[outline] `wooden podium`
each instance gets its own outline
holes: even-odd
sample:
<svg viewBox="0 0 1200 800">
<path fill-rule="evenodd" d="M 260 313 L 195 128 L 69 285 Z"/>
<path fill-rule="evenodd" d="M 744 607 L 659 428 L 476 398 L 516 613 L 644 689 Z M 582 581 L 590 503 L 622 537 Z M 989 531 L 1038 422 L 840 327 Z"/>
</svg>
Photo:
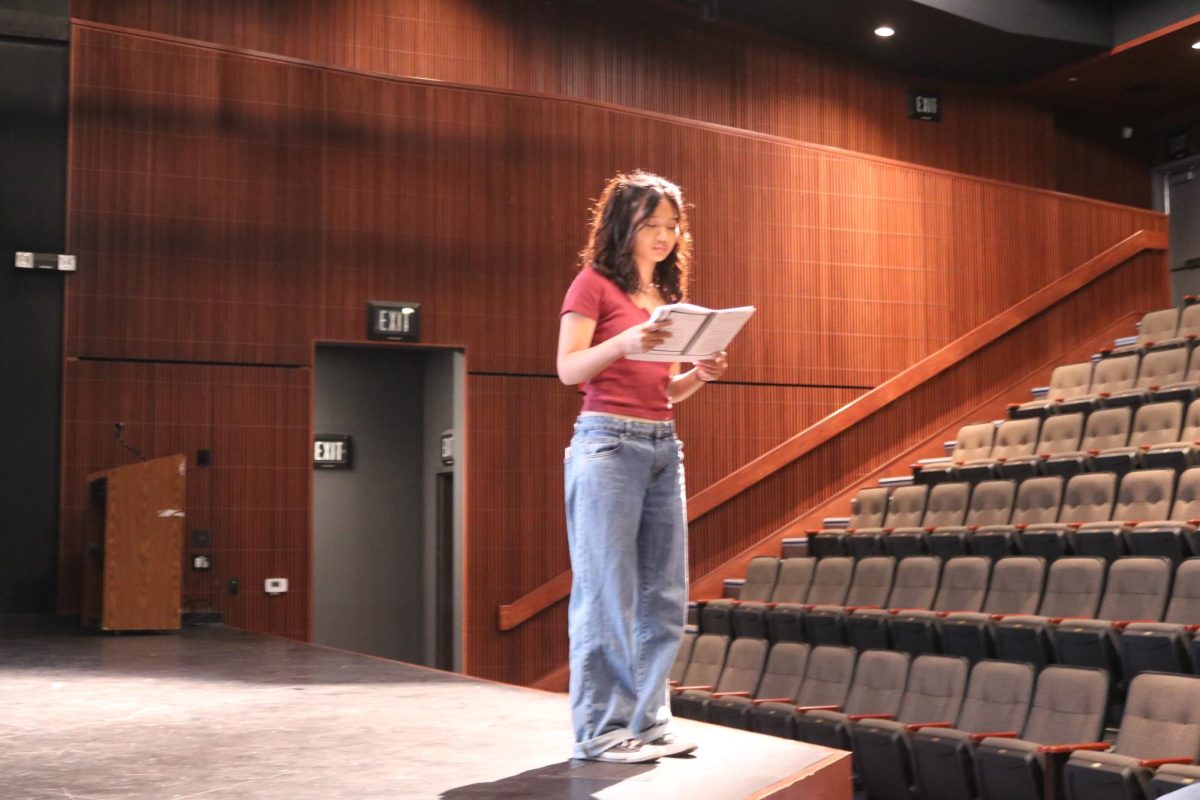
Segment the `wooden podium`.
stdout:
<svg viewBox="0 0 1200 800">
<path fill-rule="evenodd" d="M 181 626 L 181 584 L 186 465 L 184 455 L 175 455 L 89 474 L 88 545 L 85 572 L 82 616 L 84 624 L 98 624 L 101 630 L 178 630 Z"/>
</svg>

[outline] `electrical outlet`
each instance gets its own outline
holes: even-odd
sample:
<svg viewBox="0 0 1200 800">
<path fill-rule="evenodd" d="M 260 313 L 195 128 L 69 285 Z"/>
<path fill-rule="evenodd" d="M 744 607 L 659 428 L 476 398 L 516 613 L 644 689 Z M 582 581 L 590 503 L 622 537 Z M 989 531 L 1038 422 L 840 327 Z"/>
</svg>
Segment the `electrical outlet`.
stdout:
<svg viewBox="0 0 1200 800">
<path fill-rule="evenodd" d="M 265 580 L 264 588 L 267 594 L 276 595 L 288 592 L 288 579 L 284 578 L 269 578 Z"/>
</svg>

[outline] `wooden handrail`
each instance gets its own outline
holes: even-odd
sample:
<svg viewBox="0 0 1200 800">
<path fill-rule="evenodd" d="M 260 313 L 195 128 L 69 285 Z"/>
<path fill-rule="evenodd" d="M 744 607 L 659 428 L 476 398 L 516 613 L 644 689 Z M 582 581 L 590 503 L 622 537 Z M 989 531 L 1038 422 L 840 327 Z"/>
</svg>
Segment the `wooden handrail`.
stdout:
<svg viewBox="0 0 1200 800">
<path fill-rule="evenodd" d="M 901 396 L 934 377 L 1135 256 L 1145 251 L 1163 251 L 1167 249 L 1166 232 L 1142 230 L 1133 234 L 891 378 L 689 498 L 687 502 L 689 522 L 696 520 L 743 491 L 882 409 Z M 512 603 L 499 607 L 499 630 L 512 630 L 570 593 L 571 573 L 569 569 Z"/>
</svg>

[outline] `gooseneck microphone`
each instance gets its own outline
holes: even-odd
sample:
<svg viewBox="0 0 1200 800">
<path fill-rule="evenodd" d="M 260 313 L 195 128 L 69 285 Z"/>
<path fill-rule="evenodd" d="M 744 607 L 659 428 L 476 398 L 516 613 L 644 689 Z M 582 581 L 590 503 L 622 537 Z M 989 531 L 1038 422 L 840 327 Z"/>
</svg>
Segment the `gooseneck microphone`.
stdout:
<svg viewBox="0 0 1200 800">
<path fill-rule="evenodd" d="M 139 457 L 143 462 L 149 460 L 141 451 L 125 440 L 124 435 L 125 422 L 114 422 L 114 433 L 115 437 L 122 446 Z"/>
</svg>

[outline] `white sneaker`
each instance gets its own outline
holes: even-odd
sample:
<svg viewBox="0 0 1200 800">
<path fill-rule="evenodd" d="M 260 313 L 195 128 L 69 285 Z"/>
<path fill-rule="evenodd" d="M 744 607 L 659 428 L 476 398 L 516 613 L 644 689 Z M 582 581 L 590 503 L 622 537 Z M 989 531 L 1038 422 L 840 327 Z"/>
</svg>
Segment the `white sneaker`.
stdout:
<svg viewBox="0 0 1200 800">
<path fill-rule="evenodd" d="M 697 749 L 697 744 L 692 742 L 681 739 L 673 733 L 668 732 L 649 743 L 650 746 L 660 749 L 665 756 L 672 756 L 688 754 Z"/>
<path fill-rule="evenodd" d="M 590 760 L 627 764 L 653 761 L 667 754 L 660 748 L 649 746 L 640 740 L 631 738 L 623 741 L 595 755 L 591 756 Z"/>
</svg>

